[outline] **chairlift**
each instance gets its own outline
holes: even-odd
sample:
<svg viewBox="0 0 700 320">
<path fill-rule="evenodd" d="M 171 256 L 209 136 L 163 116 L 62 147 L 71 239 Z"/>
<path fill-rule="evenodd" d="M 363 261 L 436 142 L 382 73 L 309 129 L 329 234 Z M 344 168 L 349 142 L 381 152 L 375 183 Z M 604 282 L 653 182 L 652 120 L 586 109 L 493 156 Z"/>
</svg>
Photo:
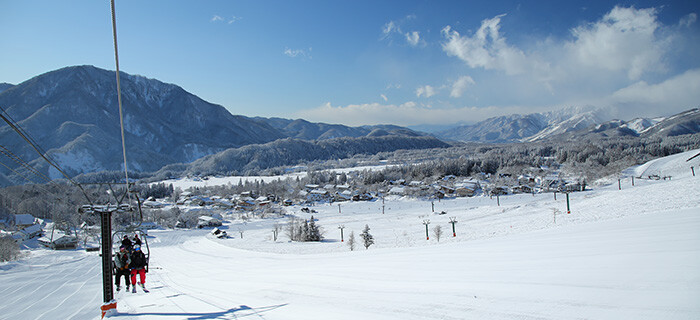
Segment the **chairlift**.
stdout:
<svg viewBox="0 0 700 320">
<path fill-rule="evenodd" d="M 141 242 L 141 250 L 143 251 L 146 258 L 146 265 L 145 270 L 148 272 L 150 257 L 150 248 L 147 240 L 148 236 L 146 229 L 141 226 L 143 221 L 143 214 L 141 208 L 141 202 L 137 194 L 134 192 L 138 206 L 136 211 L 133 206 L 129 204 L 123 204 L 119 205 L 118 213 L 132 213 L 132 220 L 129 225 L 120 228 L 112 234 L 112 245 L 114 250 L 118 250 L 121 245 L 122 240 L 124 236 L 128 236 L 129 240 L 133 241 L 133 236 L 137 234 Z M 138 220 L 133 216 L 138 212 Z"/>
</svg>

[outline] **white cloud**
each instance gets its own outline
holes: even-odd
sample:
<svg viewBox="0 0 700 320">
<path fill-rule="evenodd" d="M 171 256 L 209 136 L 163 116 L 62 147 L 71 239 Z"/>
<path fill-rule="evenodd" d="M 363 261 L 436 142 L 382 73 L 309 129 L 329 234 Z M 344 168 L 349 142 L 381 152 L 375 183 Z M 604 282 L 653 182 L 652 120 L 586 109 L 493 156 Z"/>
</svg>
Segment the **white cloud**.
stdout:
<svg viewBox="0 0 700 320">
<path fill-rule="evenodd" d="M 286 55 L 293 58 L 297 58 L 297 57 L 301 58 L 305 58 L 312 59 L 311 53 L 312 51 L 312 47 L 309 47 L 308 50 L 302 49 L 295 49 L 285 48 L 284 53 Z"/>
<path fill-rule="evenodd" d="M 511 75 L 520 74 L 524 72 L 529 62 L 524 53 L 519 49 L 511 46 L 506 43 L 506 39 L 500 35 L 499 29 L 500 19 L 506 15 L 502 14 L 490 19 L 483 20 L 481 26 L 472 37 L 462 36 L 456 31 L 449 26 L 442 29 L 442 34 L 447 40 L 442 46 L 444 51 L 450 56 L 455 56 L 467 63 L 471 68 L 478 68 L 502 70 Z"/>
<path fill-rule="evenodd" d="M 384 25 L 382 29 L 383 37 L 384 38 L 388 37 L 391 33 L 396 32 L 398 32 L 398 29 L 395 22 L 394 21 L 390 21 Z"/>
<path fill-rule="evenodd" d="M 226 19 L 221 16 L 217 15 L 214 15 L 211 19 L 210 21 L 213 22 L 226 22 L 227 24 L 231 24 L 238 21 L 242 19 L 241 17 L 233 16 L 229 19 Z"/>
<path fill-rule="evenodd" d="M 692 26 L 697 20 L 697 14 L 695 13 L 690 13 L 681 19 L 679 23 L 680 26 L 688 28 Z"/>
<path fill-rule="evenodd" d="M 425 85 L 416 89 L 416 96 L 419 97 L 423 96 L 427 98 L 428 98 L 436 94 L 436 89 L 429 85 Z"/>
<path fill-rule="evenodd" d="M 644 81 L 640 81 L 629 86 L 616 91 L 611 96 L 600 102 L 600 104 L 606 104 L 618 109 L 622 116 L 626 119 L 630 119 L 637 116 L 655 116 L 678 113 L 693 108 L 700 106 L 700 69 L 692 69 L 681 74 L 656 84 L 649 84 Z"/>
<path fill-rule="evenodd" d="M 393 34 L 404 36 L 403 37 L 409 45 L 415 47 L 422 44 L 425 45 L 425 41 L 422 41 L 419 31 L 402 32 L 401 24 L 402 25 L 406 24 L 407 21 L 415 19 L 417 17 L 414 15 L 409 15 L 404 18 L 398 21 L 390 21 L 384 24 L 382 28 L 382 33 L 381 40 L 390 39 L 390 41 Z"/>
<path fill-rule="evenodd" d="M 614 71 L 625 71 L 629 79 L 633 80 L 638 79 L 647 71 L 658 71 L 664 69 L 662 57 L 667 51 L 667 41 L 656 34 L 661 26 L 656 17 L 657 10 L 653 8 L 642 9 L 615 7 L 600 20 L 594 23 L 580 26 L 571 30 L 575 40 L 567 44 L 572 60 L 584 67 Z"/>
<path fill-rule="evenodd" d="M 456 81 L 452 84 L 452 87 L 450 95 L 451 97 L 456 98 L 461 97 L 464 92 L 470 85 L 474 85 L 475 81 L 469 76 L 462 76 Z"/>
<path fill-rule="evenodd" d="M 412 46 L 417 46 L 420 42 L 420 36 L 418 31 L 414 31 L 405 34 L 407 42 Z"/>
<path fill-rule="evenodd" d="M 671 50 L 669 45 L 673 36 L 666 32 L 661 32 L 663 27 L 657 19 L 657 10 L 653 8 L 643 9 L 615 7 L 602 18 L 592 23 L 583 24 L 571 29 L 572 40 L 559 40 L 550 38 L 530 44 L 527 51 L 510 44 L 500 31 L 500 23 L 507 15 L 498 15 L 490 19 L 483 20 L 478 30 L 471 35 L 462 35 L 449 25 L 442 29 L 443 39 L 442 49 L 449 56 L 454 56 L 465 62 L 469 67 L 503 71 L 510 76 L 522 76 L 539 82 L 554 94 L 553 84 L 562 85 L 583 79 L 583 73 L 594 85 L 600 78 L 613 77 L 620 73 L 630 80 L 637 80 L 649 72 L 665 72 L 664 58 Z M 694 15 L 690 14 L 681 23 L 692 23 Z"/>
<path fill-rule="evenodd" d="M 380 94 L 380 96 L 385 102 L 389 100 L 388 99 L 386 95 L 382 94 Z"/>
</svg>

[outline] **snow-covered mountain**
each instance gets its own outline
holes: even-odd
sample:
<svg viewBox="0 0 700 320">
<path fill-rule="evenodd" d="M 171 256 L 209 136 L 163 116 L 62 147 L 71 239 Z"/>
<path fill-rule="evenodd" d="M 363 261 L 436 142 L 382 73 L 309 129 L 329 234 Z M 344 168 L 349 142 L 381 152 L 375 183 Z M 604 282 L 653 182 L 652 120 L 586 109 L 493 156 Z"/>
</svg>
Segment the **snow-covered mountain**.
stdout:
<svg viewBox="0 0 700 320">
<path fill-rule="evenodd" d="M 207 155 L 252 144 L 262 144 L 289 137 L 311 140 L 344 137 L 385 136 L 418 137 L 417 133 L 408 129 L 389 126 L 353 127 L 315 123 L 299 120 L 252 118 L 231 114 L 224 107 L 207 102 L 176 85 L 122 72 L 120 76 L 128 167 L 132 171 L 152 172 L 172 163 L 188 163 Z M 16 85 L 0 85 L 0 105 L 8 116 L 21 126 L 51 158 L 70 175 L 108 170 L 123 170 L 121 139 L 115 72 L 88 66 L 74 66 L 48 72 Z M 3 146 L 51 179 L 62 177 L 60 173 L 52 168 L 6 123 L 0 124 L 0 140 Z M 27 182 L 23 176 L 29 175 L 33 182 L 46 182 L 23 170 L 15 161 L 6 161 L 11 168 L 0 167 L 0 185 Z"/>
<path fill-rule="evenodd" d="M 544 139 L 564 133 L 581 130 L 603 122 L 605 118 L 602 110 L 589 107 L 570 107 L 559 110 L 543 113 L 536 113 L 524 115 L 518 114 L 491 118 L 472 125 L 467 125 L 435 133 L 436 137 L 452 140 L 470 142 L 478 142 L 499 143 L 525 141 L 535 141 Z"/>
<path fill-rule="evenodd" d="M 558 135 L 550 138 L 557 140 L 579 140 L 584 139 L 588 140 L 602 138 L 631 136 L 647 138 L 652 137 L 665 137 L 696 133 L 700 132 L 700 110 L 696 109 L 692 109 L 669 117 L 653 118 L 655 119 L 639 118 L 630 121 L 616 120 L 611 120 L 585 129 Z"/>
<path fill-rule="evenodd" d="M 691 134 L 700 132 L 700 109 L 696 108 L 663 119 L 651 126 L 641 132 L 642 136 L 656 136 L 661 137 L 674 136 L 686 134 Z"/>
<path fill-rule="evenodd" d="M 117 103 L 115 73 L 90 66 L 74 66 L 46 73 L 14 86 L 0 94 L 0 106 L 54 159 L 71 174 L 104 170 L 119 170 L 122 166 L 119 112 Z M 139 171 L 157 170 L 166 164 L 176 162 L 189 162 L 206 155 L 230 148 L 248 144 L 269 142 L 283 137 L 278 131 L 269 126 L 242 116 L 233 116 L 223 107 L 209 103 L 187 92 L 178 86 L 139 76 L 121 73 L 122 99 L 127 150 L 130 168 Z M 2 123 L 0 133 L 4 145 L 23 159 L 36 159 L 38 154 L 6 124 Z M 36 164 L 53 178 L 58 177 L 57 172 L 48 171 L 45 164 Z"/>
<path fill-rule="evenodd" d="M 536 113 L 525 115 L 511 115 L 491 118 L 475 124 L 462 126 L 433 134 L 442 139 L 470 142 L 504 143 L 511 142 L 531 142 L 549 139 L 560 140 L 569 140 L 584 137 L 590 138 L 595 137 L 639 136 L 643 137 L 656 136 L 673 136 L 700 132 L 700 111 L 693 109 L 669 117 L 649 118 L 638 118 L 628 121 L 616 119 L 611 120 L 604 110 L 590 107 L 569 107 L 561 110 L 543 113 Z"/>
</svg>

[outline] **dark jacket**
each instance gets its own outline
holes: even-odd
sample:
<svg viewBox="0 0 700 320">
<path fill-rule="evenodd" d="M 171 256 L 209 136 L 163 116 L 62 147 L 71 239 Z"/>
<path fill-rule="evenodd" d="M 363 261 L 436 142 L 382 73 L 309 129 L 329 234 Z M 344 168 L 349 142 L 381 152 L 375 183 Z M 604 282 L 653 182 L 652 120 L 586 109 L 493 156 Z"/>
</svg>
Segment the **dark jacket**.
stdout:
<svg viewBox="0 0 700 320">
<path fill-rule="evenodd" d="M 131 249 L 133 245 L 130 239 L 126 238 L 125 237 L 122 241 L 122 245 L 126 248 L 128 249 L 126 250 L 131 250 Z"/>
<path fill-rule="evenodd" d="M 145 254 L 140 250 L 136 250 L 132 253 L 131 258 L 131 262 L 130 267 L 133 269 L 140 269 L 145 268 L 147 262 L 146 259 Z"/>
</svg>

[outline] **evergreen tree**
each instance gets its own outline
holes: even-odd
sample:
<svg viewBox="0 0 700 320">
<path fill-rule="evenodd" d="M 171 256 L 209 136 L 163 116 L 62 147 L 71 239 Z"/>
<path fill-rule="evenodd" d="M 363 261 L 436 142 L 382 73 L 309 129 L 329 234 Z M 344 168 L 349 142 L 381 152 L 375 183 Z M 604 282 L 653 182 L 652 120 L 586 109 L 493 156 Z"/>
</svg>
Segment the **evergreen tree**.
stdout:
<svg viewBox="0 0 700 320">
<path fill-rule="evenodd" d="M 363 243 L 366 249 L 373 244 L 374 244 L 374 239 L 372 235 L 369 232 L 370 229 L 368 225 L 366 225 L 363 231 L 360 236 L 362 237 L 363 241 Z"/>
<path fill-rule="evenodd" d="M 321 233 L 319 228 L 315 223 L 314 218 L 312 215 L 308 224 L 308 237 L 307 241 L 321 241 L 322 238 Z"/>
</svg>

